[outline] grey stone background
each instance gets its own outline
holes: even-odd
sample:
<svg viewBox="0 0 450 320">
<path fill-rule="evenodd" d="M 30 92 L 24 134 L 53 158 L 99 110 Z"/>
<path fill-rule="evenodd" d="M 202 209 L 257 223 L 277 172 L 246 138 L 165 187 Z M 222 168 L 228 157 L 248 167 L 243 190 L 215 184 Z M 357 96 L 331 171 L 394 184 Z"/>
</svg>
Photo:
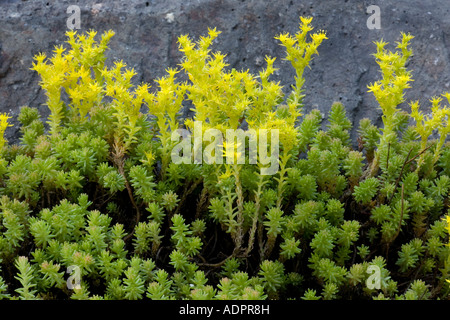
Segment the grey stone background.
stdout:
<svg viewBox="0 0 450 320">
<path fill-rule="evenodd" d="M 261 1 L 251 0 L 150 0 L 92 1 L 84 0 L 46 1 L 0 0 L 0 112 L 10 112 L 15 124 L 20 105 L 39 107 L 44 117 L 48 115 L 44 94 L 38 85 L 39 77 L 34 71 L 29 70 L 32 64 L 32 57 L 39 52 L 50 54 L 54 46 L 65 42 L 66 21 L 70 15 L 66 12 L 68 5 L 78 5 L 81 10 L 81 32 L 94 29 L 100 33 L 111 28 L 117 33 L 112 39 L 108 56 L 112 59 L 122 59 L 139 74 L 135 78 L 136 83 L 143 81 L 153 84 L 153 80 L 165 74 L 164 69 L 178 65 L 181 56 L 177 44 L 177 36 L 188 33 L 196 39 L 207 32 L 207 27 L 215 27 L 222 32 L 213 48 L 226 54 L 229 67 L 257 72 L 264 67 L 264 55 L 277 56 L 276 66 L 280 69 L 272 79 L 279 80 L 287 90 L 293 82 L 294 71 L 288 62 L 283 60 L 284 50 L 273 37 L 284 31 L 296 33 L 299 23 L 299 16 L 313 16 L 313 27 L 327 31 L 328 40 L 323 42 L 309 69 L 305 72 L 306 82 L 305 112 L 317 107 L 326 114 L 334 101 L 341 101 L 346 107 L 349 117 L 355 125 L 351 138 L 356 138 L 359 120 L 367 116 L 379 125 L 381 113 L 372 94 L 367 92 L 367 85 L 379 78 L 379 69 L 372 55 L 376 49 L 374 41 L 384 39 L 393 48 L 402 31 L 409 32 L 415 36 L 412 42 L 413 55 L 408 66 L 413 72 L 413 87 L 405 93 L 408 100 L 419 99 L 423 108 L 429 109 L 428 100 L 433 96 L 450 90 L 450 0 L 371 0 L 367 1 L 345 0 L 310 1 L 296 0 Z M 370 30 L 365 23 L 370 15 L 367 11 L 369 5 L 378 5 L 381 10 L 381 29 Z M 17 141 L 18 125 L 7 129 L 7 138 L 11 141 Z M 401 108 L 410 109 L 406 102 Z"/>
</svg>

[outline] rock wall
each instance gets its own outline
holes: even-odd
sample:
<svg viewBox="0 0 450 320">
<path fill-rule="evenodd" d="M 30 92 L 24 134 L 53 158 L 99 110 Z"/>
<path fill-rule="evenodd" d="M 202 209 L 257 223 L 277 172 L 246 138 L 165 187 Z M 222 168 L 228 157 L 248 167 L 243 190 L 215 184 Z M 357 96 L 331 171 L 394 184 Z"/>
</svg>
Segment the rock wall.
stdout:
<svg viewBox="0 0 450 320">
<path fill-rule="evenodd" d="M 399 39 L 401 31 L 409 32 L 415 36 L 412 42 L 414 53 L 408 67 L 413 70 L 413 87 L 407 91 L 406 99 L 419 100 L 424 108 L 429 108 L 428 98 L 450 90 L 450 0 L 375 0 L 367 1 L 345 0 L 311 1 L 287 0 L 267 1 L 245 0 L 148 0 L 92 1 L 84 0 L 46 1 L 2 0 L 0 4 L 0 112 L 8 112 L 15 118 L 21 105 L 40 107 L 43 116 L 48 115 L 44 94 L 38 85 L 39 77 L 35 72 L 30 70 L 33 56 L 42 51 L 50 54 L 55 45 L 64 42 L 68 16 L 67 9 L 70 5 L 77 5 L 81 9 L 80 32 L 95 28 L 100 33 L 111 28 L 116 33 L 110 44 L 108 55 L 111 59 L 122 59 L 138 73 L 135 80 L 153 83 L 154 79 L 163 75 L 166 67 L 176 67 L 181 56 L 178 50 L 177 36 L 187 33 L 196 38 L 206 33 L 208 27 L 215 27 L 222 32 L 213 48 L 227 54 L 229 68 L 246 69 L 256 73 L 262 68 L 265 55 L 276 56 L 279 70 L 273 79 L 278 80 L 287 88 L 293 83 L 294 71 L 288 62 L 283 60 L 284 51 L 273 37 L 284 31 L 295 33 L 298 27 L 300 15 L 313 17 L 314 28 L 327 30 L 328 39 L 321 46 L 309 69 L 305 72 L 306 84 L 305 112 L 315 107 L 327 113 L 333 101 L 341 101 L 347 108 L 349 117 L 356 124 L 351 137 L 356 138 L 356 129 L 361 118 L 368 117 L 379 124 L 381 113 L 373 96 L 367 92 L 367 85 L 379 78 L 379 69 L 372 56 L 376 48 L 372 41 L 383 39 L 393 45 Z M 372 15 L 366 11 L 369 5 L 377 5 L 380 9 L 381 29 L 368 29 L 366 21 Z M 17 141 L 18 126 L 7 129 L 7 138 L 11 141 Z M 410 109 L 406 102 L 403 108 Z"/>
</svg>

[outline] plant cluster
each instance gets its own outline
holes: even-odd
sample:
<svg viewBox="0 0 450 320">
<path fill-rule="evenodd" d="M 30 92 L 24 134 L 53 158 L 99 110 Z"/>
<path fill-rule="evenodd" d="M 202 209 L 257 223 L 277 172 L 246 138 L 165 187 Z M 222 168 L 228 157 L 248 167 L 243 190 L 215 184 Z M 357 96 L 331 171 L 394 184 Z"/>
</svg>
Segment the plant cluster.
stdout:
<svg viewBox="0 0 450 320">
<path fill-rule="evenodd" d="M 186 34 L 177 39 L 183 58 L 178 69 L 168 69 L 165 76 L 155 81 L 156 89 L 145 83 L 133 84 L 135 72 L 122 61 L 107 64 L 105 53 L 113 32 L 105 32 L 97 42 L 94 30 L 81 35 L 68 31 L 67 47 L 57 45 L 52 56 L 37 54 L 32 69 L 40 75 L 50 114 L 47 122 L 43 121 L 37 109 L 22 106 L 19 117 L 21 138 L 18 145 L 9 145 L 2 136 L 8 125 L 8 115 L 0 115 L 0 298 L 9 299 L 304 299 L 390 299 L 395 300 L 448 299 L 450 263 L 449 230 L 450 147 L 446 139 L 449 132 L 450 92 L 431 99 L 431 114 L 423 115 L 418 101 L 410 102 L 411 112 L 402 111 L 399 105 L 405 102 L 404 93 L 413 79 L 406 65 L 412 53 L 410 47 L 411 35 L 403 34 L 394 51 L 387 50 L 387 42 L 377 42 L 375 57 L 381 71 L 381 79 L 369 85 L 382 111 L 383 128 L 378 128 L 365 118 L 359 124 L 359 148 L 352 147 L 349 133 L 353 126 L 341 103 L 333 103 L 326 121 L 318 109 L 303 115 L 304 71 L 326 37 L 323 31 L 312 33 L 311 18 L 301 17 L 300 29 L 294 34 L 284 33 L 277 37 L 295 71 L 295 82 L 287 91 L 270 77 L 275 71 L 275 58 L 266 56 L 266 67 L 255 75 L 246 70 L 227 69 L 226 56 L 210 49 L 219 32 L 213 28 L 196 42 Z M 266 165 L 224 161 L 219 164 L 206 161 L 176 164 L 170 161 L 177 143 L 173 134 L 181 127 L 193 132 L 195 120 L 203 123 L 202 130 L 215 129 L 224 134 L 229 129 L 279 130 L 278 171 L 274 176 L 263 174 Z M 368 286 L 374 266 L 378 272 L 380 287 Z M 69 287 L 68 271 L 77 269 L 79 282 Z M 193 118 L 181 119 L 181 110 L 187 106 L 192 106 Z M 180 71 L 188 77 L 186 82 L 177 79 Z M 225 157 L 237 157 L 238 149 Z"/>
</svg>

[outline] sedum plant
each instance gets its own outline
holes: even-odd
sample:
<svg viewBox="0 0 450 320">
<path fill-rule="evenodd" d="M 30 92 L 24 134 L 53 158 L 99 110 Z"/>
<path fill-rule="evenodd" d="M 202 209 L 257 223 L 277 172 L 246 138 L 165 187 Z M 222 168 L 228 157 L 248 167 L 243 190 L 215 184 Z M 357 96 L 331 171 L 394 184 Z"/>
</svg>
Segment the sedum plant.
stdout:
<svg viewBox="0 0 450 320">
<path fill-rule="evenodd" d="M 95 30 L 82 34 L 67 32 L 67 46 L 57 46 L 50 58 L 43 53 L 36 56 L 32 68 L 40 76 L 50 114 L 46 122 L 35 109 L 24 106 L 20 111 L 20 143 L 10 146 L 3 137 L 10 116 L 0 114 L 0 298 L 4 299 L 207 300 L 240 300 L 288 299 L 309 300 L 356 299 L 401 300 L 448 299 L 450 284 L 449 218 L 450 159 L 447 139 L 450 93 L 431 99 L 431 114 L 425 116 L 418 101 L 410 102 L 411 113 L 399 109 L 413 78 L 406 66 L 411 53 L 411 35 L 402 34 L 395 51 L 388 50 L 388 42 L 377 42 L 375 58 L 381 69 L 381 78 L 369 86 L 382 111 L 383 127 L 378 128 L 365 118 L 359 123 L 359 147 L 353 147 L 349 133 L 353 126 L 342 103 L 331 103 L 326 119 L 317 109 L 303 115 L 304 71 L 326 37 L 325 31 L 313 32 L 312 18 L 301 17 L 299 31 L 276 36 L 295 72 L 294 85 L 287 89 L 270 78 L 276 70 L 276 57 L 265 57 L 266 65 L 258 74 L 227 68 L 226 55 L 211 49 L 220 32 L 213 28 L 196 41 L 185 34 L 177 39 L 183 56 L 178 67 L 170 70 L 153 84 L 134 84 L 135 72 L 122 61 L 107 62 L 105 53 L 114 31 L 105 32 L 98 41 Z M 248 145 L 222 140 L 230 131 L 245 135 Z M 249 145 L 264 138 L 270 143 L 255 156 Z M 192 117 L 182 119 L 182 109 L 192 107 Z M 269 153 L 276 156 L 274 163 L 266 160 Z M 208 143 L 217 140 L 214 148 Z"/>
</svg>

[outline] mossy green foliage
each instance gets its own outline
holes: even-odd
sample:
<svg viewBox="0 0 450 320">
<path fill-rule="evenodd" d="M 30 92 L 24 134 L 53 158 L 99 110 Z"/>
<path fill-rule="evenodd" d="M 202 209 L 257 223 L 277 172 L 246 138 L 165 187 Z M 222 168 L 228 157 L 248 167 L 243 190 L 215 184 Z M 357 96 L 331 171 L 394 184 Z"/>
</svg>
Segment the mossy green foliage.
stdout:
<svg viewBox="0 0 450 320">
<path fill-rule="evenodd" d="M 326 37 L 323 31 L 312 33 L 311 18 L 301 18 L 300 29 L 293 35 L 286 33 L 277 36 L 295 70 L 294 86 L 287 89 L 269 78 L 275 72 L 276 58 L 266 56 L 266 66 L 258 75 L 227 68 L 225 55 L 210 49 L 219 32 L 213 29 L 195 43 L 187 34 L 179 38 L 180 51 L 184 54 L 178 69 L 168 69 L 166 76 L 156 80 L 156 89 L 145 83 L 133 84 L 134 70 L 127 69 L 124 62 L 107 63 L 105 53 L 113 32 L 105 32 L 98 42 L 94 30 L 83 35 L 68 31 L 67 47 L 58 46 L 50 59 L 44 54 L 36 55 L 32 69 L 39 73 L 51 114 L 45 124 L 36 109 L 22 107 L 19 117 L 21 137 L 19 145 L 10 145 L 1 139 L 0 178 L 0 299 L 323 299 L 448 299 L 450 263 L 448 240 L 449 223 L 450 149 L 447 143 L 450 93 L 431 99 L 431 114 L 424 116 L 417 101 L 411 103 L 411 113 L 399 109 L 412 78 L 406 64 L 411 53 L 410 43 L 412 36 L 403 34 L 394 51 L 389 51 L 385 42 L 377 42 L 375 57 L 381 69 L 382 78 L 369 86 L 383 111 L 383 128 L 378 128 L 365 118 L 359 124 L 360 141 L 358 149 L 352 147 L 349 133 L 353 126 L 340 103 L 332 103 L 326 122 L 318 109 L 302 115 L 304 71 Z M 171 162 L 172 132 L 183 126 L 194 131 L 194 121 L 202 121 L 204 130 L 213 128 L 223 132 L 247 125 L 249 129 L 280 129 L 279 171 L 273 176 L 261 175 L 262 164 L 175 164 Z M 380 288 L 367 286 L 372 266 L 380 271 Z M 68 268 L 79 270 L 79 286 L 67 287 Z M 182 120 L 180 111 L 189 104 L 194 117 Z M 8 115 L 0 115 L 1 137 L 8 126 Z M 187 81 L 178 81 L 177 73 L 185 73 Z"/>
</svg>

